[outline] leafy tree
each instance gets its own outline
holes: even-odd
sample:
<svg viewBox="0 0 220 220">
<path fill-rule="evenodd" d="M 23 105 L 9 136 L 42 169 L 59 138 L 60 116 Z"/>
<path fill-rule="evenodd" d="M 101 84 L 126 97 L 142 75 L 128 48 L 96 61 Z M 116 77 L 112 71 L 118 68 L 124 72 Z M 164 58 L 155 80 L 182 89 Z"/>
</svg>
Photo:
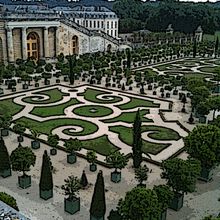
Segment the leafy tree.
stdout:
<svg viewBox="0 0 220 220">
<path fill-rule="evenodd" d="M 174 195 L 174 193 L 170 190 L 169 186 L 165 185 L 157 185 L 156 187 L 156 184 L 153 188 L 154 191 L 156 192 L 160 206 L 162 210 L 163 211 L 167 209 L 170 202 Z"/>
<path fill-rule="evenodd" d="M 167 180 L 167 185 L 171 187 L 173 189 L 174 193 L 179 193 L 183 194 L 189 192 L 193 192 L 195 191 L 196 181 L 198 176 L 199 176 L 201 169 L 201 163 L 197 160 L 192 159 L 184 160 L 183 160 L 179 158 L 175 158 L 173 159 L 169 159 L 165 161 L 163 161 L 161 166 L 162 170 L 161 178 L 162 176 L 162 178 Z"/>
<path fill-rule="evenodd" d="M 115 168 L 115 172 L 118 172 L 117 169 L 121 169 L 120 170 L 124 168 L 127 164 L 128 160 L 123 153 L 118 152 L 120 151 L 116 151 L 112 153 L 106 157 L 106 161 Z"/>
<path fill-rule="evenodd" d="M 62 185 L 61 189 L 64 190 L 65 194 L 66 195 L 67 195 L 69 200 L 74 200 L 72 199 L 76 198 L 77 194 L 78 193 L 80 188 L 81 188 L 79 179 L 76 176 L 75 178 L 72 174 L 72 176 L 70 176 L 66 179 L 64 181 L 65 183 L 66 184 Z"/>
<path fill-rule="evenodd" d="M 12 116 L 11 115 L 7 113 L 2 113 L 4 114 L 0 115 L 0 128 L 8 129 L 10 127 L 12 119 Z"/>
<path fill-rule="evenodd" d="M 19 209 L 17 205 L 16 199 L 13 197 L 4 192 L 0 192 L 0 201 L 4 202 L 5 203 L 16 210 L 19 211 Z"/>
<path fill-rule="evenodd" d="M 141 119 L 139 109 L 137 111 L 133 126 L 133 142 L 132 146 L 133 154 L 133 164 L 134 168 L 138 168 L 140 165 L 142 161 L 142 145 L 141 128 Z"/>
<path fill-rule="evenodd" d="M 33 152 L 29 147 L 18 147 L 14 150 L 13 150 L 10 156 L 11 166 L 12 164 L 12 170 L 15 171 L 23 172 L 23 176 L 26 176 L 26 173 L 24 172 L 30 171 L 30 167 L 35 165 L 36 160 L 36 156 Z"/>
<path fill-rule="evenodd" d="M 13 128 L 16 134 L 17 133 L 21 135 L 23 135 L 26 129 L 22 124 L 18 123 L 16 124 L 15 124 Z"/>
<path fill-rule="evenodd" d="M 74 151 L 80 151 L 82 147 L 82 143 L 79 139 L 75 138 L 76 139 L 71 138 L 67 140 L 65 140 L 64 146 L 66 147 L 67 151 L 71 153 L 72 154 L 74 154 Z"/>
<path fill-rule="evenodd" d="M 196 38 L 194 38 L 193 45 L 193 56 L 195 59 L 197 52 L 197 45 Z"/>
<path fill-rule="evenodd" d="M 97 179 L 95 184 L 94 191 L 90 208 L 90 216 L 92 216 L 98 218 L 104 217 L 106 210 L 105 194 L 105 190 L 103 174 L 101 170 L 100 170 L 97 176 Z"/>
<path fill-rule="evenodd" d="M 84 169 L 81 177 L 80 182 L 80 183 L 82 187 L 86 187 L 88 184 L 88 182 L 85 171 Z"/>
<path fill-rule="evenodd" d="M 48 155 L 46 150 L 45 149 L 43 156 L 42 166 L 41 171 L 40 181 L 39 186 L 41 190 L 49 190 L 53 189 L 53 185 L 52 168 L 52 164 L 49 156 Z"/>
<path fill-rule="evenodd" d="M 86 157 L 87 161 L 91 164 L 95 164 L 97 158 L 96 153 L 94 150 L 89 150 L 91 151 L 87 151 Z"/>
<path fill-rule="evenodd" d="M 59 137 L 56 133 L 55 135 L 49 135 L 48 138 L 48 144 L 53 147 L 56 147 L 58 145 Z"/>
<path fill-rule="evenodd" d="M 5 143 L 2 137 L 0 137 L 0 174 L 4 171 L 10 169 L 11 169 L 10 157 L 9 156 L 7 148 L 6 149 Z"/>
<path fill-rule="evenodd" d="M 198 103 L 196 107 L 196 111 L 198 114 L 203 116 L 208 114 L 210 110 L 210 109 L 208 105 L 206 102 L 201 102 L 199 103 Z"/>
<path fill-rule="evenodd" d="M 139 185 L 142 185 L 143 183 L 143 181 L 147 181 L 148 177 L 148 173 L 149 169 L 146 165 L 142 166 L 141 166 L 135 169 L 135 179 L 137 179 L 139 183 Z"/>
<path fill-rule="evenodd" d="M 51 72 L 53 68 L 53 67 L 51 63 L 47 63 L 44 68 L 46 68 L 44 69 L 48 72 Z"/>
<path fill-rule="evenodd" d="M 124 199 L 120 199 L 118 205 L 118 210 L 123 219 L 130 220 L 135 220 L 154 219 L 158 219 L 161 211 L 157 196 L 155 191 L 141 187 L 138 187 L 134 188 L 130 191 L 126 193 L 126 195 Z"/>
<path fill-rule="evenodd" d="M 201 163 L 202 167 L 204 167 L 208 169 L 212 168 L 216 165 L 220 163 L 220 147 L 219 149 L 220 143 L 220 129 L 217 127 L 212 125 L 209 125 L 205 126 L 198 126 L 194 128 L 192 132 L 190 132 L 188 136 L 184 138 L 184 142 L 187 153 L 193 158 L 198 159 Z"/>
</svg>

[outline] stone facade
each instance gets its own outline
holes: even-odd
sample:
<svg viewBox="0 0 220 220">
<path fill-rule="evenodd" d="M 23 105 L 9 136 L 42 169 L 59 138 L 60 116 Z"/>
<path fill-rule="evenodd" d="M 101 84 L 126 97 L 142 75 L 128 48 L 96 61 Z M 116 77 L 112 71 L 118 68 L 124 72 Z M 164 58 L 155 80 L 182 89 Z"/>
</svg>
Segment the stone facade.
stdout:
<svg viewBox="0 0 220 220">
<path fill-rule="evenodd" d="M 119 49 L 119 40 L 104 32 L 86 29 L 87 28 L 76 23 L 65 16 L 51 13 L 51 14 L 39 12 L 40 13 L 17 13 L 16 11 L 10 12 L 7 11 L 0 13 L 0 62 L 14 62 L 18 59 L 26 59 L 29 57 L 34 57 L 35 59 L 44 58 L 52 58 L 61 53 L 65 55 L 74 54 L 81 54 L 100 51 L 115 50 Z"/>
</svg>

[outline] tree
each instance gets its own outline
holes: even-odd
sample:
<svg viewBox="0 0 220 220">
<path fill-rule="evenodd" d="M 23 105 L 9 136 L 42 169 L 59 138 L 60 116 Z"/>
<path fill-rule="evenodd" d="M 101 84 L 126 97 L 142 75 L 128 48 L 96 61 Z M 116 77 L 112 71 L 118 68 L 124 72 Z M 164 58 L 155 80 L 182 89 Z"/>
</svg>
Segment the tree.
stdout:
<svg viewBox="0 0 220 220">
<path fill-rule="evenodd" d="M 134 188 L 130 191 L 126 193 L 126 195 L 124 199 L 120 199 L 118 205 L 118 209 L 119 213 L 122 217 L 122 219 L 131 220 L 135 220 L 154 219 L 158 219 L 161 211 L 159 205 L 157 196 L 155 191 L 141 187 L 137 187 L 135 188 Z"/>
<path fill-rule="evenodd" d="M 91 164 L 95 164 L 97 158 L 96 153 L 94 150 L 89 150 L 91 151 L 87 151 L 86 157 L 87 161 Z"/>
<path fill-rule="evenodd" d="M 123 153 L 118 152 L 120 151 L 116 151 L 112 153 L 106 157 L 106 162 L 110 164 L 114 169 L 115 167 L 115 172 L 119 172 L 118 171 L 117 169 L 121 169 L 120 170 L 124 168 L 127 164 L 128 160 Z"/>
<path fill-rule="evenodd" d="M 53 185 L 52 168 L 52 164 L 49 156 L 48 155 L 46 150 L 45 149 L 43 156 L 43 158 L 41 170 L 40 182 L 39 184 L 40 190 L 46 191 L 51 190 L 53 189 Z"/>
<path fill-rule="evenodd" d="M 74 70 L 73 70 L 76 64 L 76 59 L 74 55 L 73 55 L 71 56 L 70 56 L 68 60 L 69 60 L 69 67 L 70 73 L 69 74 L 70 84 L 73 85 L 74 83 Z"/>
<path fill-rule="evenodd" d="M 56 135 L 49 135 L 48 138 L 48 144 L 53 147 L 56 147 L 58 144 L 59 137 L 56 133 Z"/>
<path fill-rule="evenodd" d="M 145 165 L 143 166 L 141 166 L 135 169 L 135 179 L 137 179 L 139 183 L 140 187 L 141 186 L 143 185 L 143 181 L 147 181 L 148 177 L 148 172 L 149 170 L 147 166 Z"/>
<path fill-rule="evenodd" d="M 205 101 L 203 102 L 198 103 L 196 107 L 196 111 L 199 115 L 204 116 L 208 114 L 210 110 L 210 108 L 206 102 Z"/>
<path fill-rule="evenodd" d="M 0 175 L 2 175 L 4 177 L 10 176 L 11 174 L 11 166 L 10 159 L 7 148 L 6 149 L 5 143 L 2 137 L 0 137 Z M 4 175 L 5 170 L 6 171 L 8 171 L 8 174 Z"/>
<path fill-rule="evenodd" d="M 51 72 L 53 68 L 53 67 L 51 63 L 47 63 L 44 68 L 46 68 L 44 69 L 48 72 Z"/>
<path fill-rule="evenodd" d="M 197 45 L 196 38 L 194 38 L 193 43 L 193 56 L 195 59 L 197 52 Z"/>
<path fill-rule="evenodd" d="M 94 191 L 90 208 L 90 216 L 97 218 L 101 218 L 104 217 L 106 210 L 105 194 L 105 190 L 103 174 L 101 170 L 100 170 L 97 176 L 97 179 L 95 184 Z"/>
<path fill-rule="evenodd" d="M 23 135 L 26 129 L 22 124 L 18 123 L 16 123 L 13 128 L 13 130 L 16 132 L 14 133 L 18 133 L 21 137 Z"/>
<path fill-rule="evenodd" d="M 220 162 L 220 129 L 217 127 L 213 125 L 208 125 L 206 126 L 198 126 L 193 129 L 192 132 L 190 132 L 188 136 L 184 138 L 184 142 L 187 153 L 193 158 L 198 159 L 201 163 L 202 167 L 209 169 L 213 168 L 214 166 L 219 164 Z"/>
<path fill-rule="evenodd" d="M 81 177 L 80 182 L 80 183 L 82 187 L 86 187 L 88 184 L 88 182 L 85 171 L 84 169 Z"/>
<path fill-rule="evenodd" d="M 137 111 L 133 126 L 133 142 L 132 146 L 133 154 L 133 164 L 134 168 L 138 168 L 140 165 L 142 161 L 142 145 L 141 128 L 141 121 L 139 109 Z"/>
<path fill-rule="evenodd" d="M 208 97 L 208 101 L 207 105 L 209 106 L 210 110 L 213 110 L 213 121 L 215 117 L 215 112 L 218 111 L 220 111 L 220 96 L 213 96 L 209 98 Z"/>
<path fill-rule="evenodd" d="M 167 209 L 170 202 L 174 195 L 174 193 L 170 190 L 169 186 L 165 185 L 155 185 L 153 188 L 154 191 L 156 192 L 160 206 L 162 210 L 163 211 Z"/>
<path fill-rule="evenodd" d="M 67 140 L 66 139 L 64 145 L 66 148 L 68 152 L 71 152 L 69 153 L 73 155 L 74 153 L 75 155 L 75 151 L 80 151 L 82 147 L 82 143 L 79 139 L 75 138 L 76 139 L 71 138 Z"/>
<path fill-rule="evenodd" d="M 7 113 L 2 113 L 4 114 L 0 115 L 0 128 L 7 129 L 10 127 L 12 119 L 12 116 L 11 115 Z"/>
<path fill-rule="evenodd" d="M 14 150 L 13 150 L 10 156 L 11 166 L 12 164 L 12 170 L 15 171 L 23 172 L 23 176 L 26 176 L 26 173 L 24 172 L 30 171 L 30 167 L 35 165 L 36 160 L 36 156 L 33 152 L 29 147 L 18 147 Z"/>
<path fill-rule="evenodd" d="M 131 67 L 131 54 L 130 49 L 128 49 L 126 50 L 127 54 L 127 68 L 130 69 Z"/>
<path fill-rule="evenodd" d="M 76 177 L 72 175 L 73 176 L 70 176 L 66 179 L 64 180 L 65 184 L 63 185 L 62 185 L 61 189 L 64 190 L 65 194 L 66 195 L 67 195 L 69 200 L 73 201 L 75 197 L 76 199 L 77 193 L 78 193 L 80 188 L 81 188 L 79 179 Z"/>
<path fill-rule="evenodd" d="M 217 36 L 215 44 L 215 59 L 218 53 L 219 44 L 219 40 L 218 36 Z"/>
<path fill-rule="evenodd" d="M 162 176 L 162 178 L 167 180 L 167 185 L 171 187 L 173 189 L 174 193 L 178 193 L 183 194 L 189 192 L 194 192 L 195 190 L 196 184 L 196 180 L 200 173 L 201 169 L 201 163 L 197 160 L 192 159 L 184 160 L 183 160 L 179 158 L 175 158 L 173 159 L 169 159 L 165 161 L 163 161 L 161 166 L 162 170 L 161 178 Z"/>
</svg>

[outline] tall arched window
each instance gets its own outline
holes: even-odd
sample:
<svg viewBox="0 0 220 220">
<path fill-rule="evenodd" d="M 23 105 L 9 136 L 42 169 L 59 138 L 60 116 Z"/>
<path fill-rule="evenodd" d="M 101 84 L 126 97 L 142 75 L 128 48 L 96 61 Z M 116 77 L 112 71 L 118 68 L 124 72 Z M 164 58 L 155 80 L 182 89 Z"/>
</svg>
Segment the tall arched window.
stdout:
<svg viewBox="0 0 220 220">
<path fill-rule="evenodd" d="M 72 37 L 72 50 L 73 54 L 78 54 L 79 52 L 79 47 L 78 38 L 76 35 Z"/>
<path fill-rule="evenodd" d="M 40 51 L 40 40 L 38 34 L 34 32 L 32 32 L 28 34 L 27 39 L 27 58 L 32 57 L 37 60 L 39 59 Z"/>
</svg>

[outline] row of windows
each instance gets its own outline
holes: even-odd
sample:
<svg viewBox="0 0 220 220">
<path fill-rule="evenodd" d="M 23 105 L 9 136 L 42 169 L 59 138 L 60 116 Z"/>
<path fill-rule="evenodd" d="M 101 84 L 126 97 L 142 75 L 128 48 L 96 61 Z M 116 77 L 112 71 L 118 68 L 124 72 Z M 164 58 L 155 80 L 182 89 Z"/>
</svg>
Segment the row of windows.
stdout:
<svg viewBox="0 0 220 220">
<path fill-rule="evenodd" d="M 107 30 L 107 34 L 111 36 L 114 36 L 112 35 L 117 36 L 117 30 L 114 30 L 114 33 L 113 30 Z"/>
<path fill-rule="evenodd" d="M 82 23 L 83 26 L 91 28 L 104 28 L 104 21 L 99 21 L 93 20 L 95 21 L 89 20 L 83 20 Z M 111 29 L 109 28 L 113 29 L 113 28 L 117 29 L 117 21 L 113 22 L 115 21 L 108 22 L 110 21 L 107 21 L 107 29 Z M 80 24 L 80 20 L 76 20 L 77 23 Z"/>
</svg>

